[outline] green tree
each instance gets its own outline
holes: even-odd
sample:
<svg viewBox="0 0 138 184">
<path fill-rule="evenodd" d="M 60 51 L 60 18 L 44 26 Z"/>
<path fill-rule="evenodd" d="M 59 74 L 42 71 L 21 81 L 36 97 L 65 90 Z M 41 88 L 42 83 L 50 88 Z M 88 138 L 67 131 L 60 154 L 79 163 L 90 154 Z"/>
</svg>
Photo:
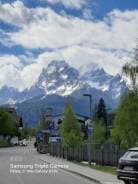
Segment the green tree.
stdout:
<svg viewBox="0 0 138 184">
<path fill-rule="evenodd" d="M 112 131 L 111 132 L 111 137 L 112 141 L 119 145 L 119 146 L 127 148 L 134 146 L 135 146 L 138 140 L 138 44 L 137 47 L 135 50 L 135 54 L 134 59 L 130 62 L 125 64 L 122 69 L 123 74 L 129 79 L 130 83 L 131 84 L 127 95 L 125 96 L 117 110 L 114 123 L 114 127 Z"/>
<path fill-rule="evenodd" d="M 107 119 L 107 115 L 105 103 L 103 98 L 100 98 L 97 108 L 97 118 L 101 121 L 102 121 L 105 128 L 105 138 L 107 139 L 108 138 L 108 134 Z"/>
<path fill-rule="evenodd" d="M 130 79 L 131 88 L 132 90 L 137 92 L 138 90 L 138 43 L 137 46 L 135 50 L 135 52 L 134 59 L 132 61 L 125 64 L 122 69 L 123 74 Z"/>
<path fill-rule="evenodd" d="M 12 136 L 17 135 L 17 129 L 18 131 L 17 127 L 17 123 L 15 119 L 7 112 L 2 109 L 0 109 L 0 135 L 7 136 L 7 135 Z"/>
<path fill-rule="evenodd" d="M 103 144 L 105 140 L 105 127 L 102 121 L 97 119 L 96 118 L 93 122 L 93 132 L 91 137 L 91 141 L 92 143 Z"/>
<path fill-rule="evenodd" d="M 35 128 L 36 133 L 37 132 L 45 129 L 45 119 L 44 118 L 40 121 L 39 121 Z"/>
<path fill-rule="evenodd" d="M 65 105 L 64 109 L 63 118 L 62 124 L 60 126 L 60 134 L 62 139 L 62 143 L 64 147 L 71 147 L 71 148 L 79 146 L 82 144 L 82 139 L 80 129 L 79 123 L 76 118 L 71 105 L 69 101 L 70 100 L 68 100 Z"/>
<path fill-rule="evenodd" d="M 105 103 L 103 98 L 100 98 L 98 105 L 97 112 L 97 117 L 99 120 L 103 120 L 104 124 L 105 122 L 105 127 L 107 124 L 107 115 Z"/>
<path fill-rule="evenodd" d="M 35 137 L 36 133 L 36 129 L 32 127 L 28 127 L 27 126 L 23 127 L 23 129 L 21 131 L 20 139 L 21 138 L 22 139 L 27 138 L 28 139 L 30 137 Z"/>
<path fill-rule="evenodd" d="M 114 123 L 114 127 L 111 131 L 111 137 L 112 141 L 122 147 L 127 148 L 135 146 L 138 140 L 138 93 L 133 92 L 135 91 L 130 91 L 124 98 L 121 103 L 117 110 Z"/>
</svg>

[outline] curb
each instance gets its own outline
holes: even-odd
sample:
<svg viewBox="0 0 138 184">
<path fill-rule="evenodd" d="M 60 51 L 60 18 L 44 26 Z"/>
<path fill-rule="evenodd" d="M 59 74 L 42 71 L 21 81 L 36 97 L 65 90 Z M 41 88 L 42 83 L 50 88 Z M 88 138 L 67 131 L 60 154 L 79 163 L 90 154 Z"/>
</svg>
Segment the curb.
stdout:
<svg viewBox="0 0 138 184">
<path fill-rule="evenodd" d="M 78 172 L 66 169 L 61 168 L 59 169 L 63 170 L 67 172 L 71 172 L 69 173 L 75 174 L 81 177 L 94 182 L 98 184 L 104 184 L 102 182 L 98 180 L 91 177 L 85 175 Z M 49 164 L 51 163 L 49 162 L 48 162 L 41 158 L 39 158 L 40 160 L 45 162 Z"/>
<path fill-rule="evenodd" d="M 62 170 L 64 170 L 71 173 L 75 174 L 86 179 L 94 182 L 98 184 L 102 184 L 104 183 L 100 183 L 102 182 L 98 180 L 93 178 L 80 173 L 78 173 L 78 172 L 65 169 Z"/>
</svg>

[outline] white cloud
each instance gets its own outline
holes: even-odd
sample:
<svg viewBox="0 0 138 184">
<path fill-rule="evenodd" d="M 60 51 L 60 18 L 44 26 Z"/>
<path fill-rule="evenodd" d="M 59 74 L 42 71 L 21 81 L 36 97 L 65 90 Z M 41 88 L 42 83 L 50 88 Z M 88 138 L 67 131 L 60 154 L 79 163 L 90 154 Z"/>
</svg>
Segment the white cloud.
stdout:
<svg viewBox="0 0 138 184">
<path fill-rule="evenodd" d="M 0 66 L 1 70 L 0 75 L 0 87 L 4 86 L 5 85 L 12 87 L 15 87 L 20 89 L 24 87 L 24 84 L 22 79 L 20 75 L 20 72 L 22 68 L 23 67 L 21 62 L 20 61 L 16 56 L 12 55 L 3 55 L 5 56 L 0 56 Z"/>
<path fill-rule="evenodd" d="M 18 57 L 17 57 L 13 55 L 1 55 L 0 58 L 0 67 L 3 67 L 5 65 L 12 65 L 16 68 L 21 69 L 23 66 L 21 62 Z"/>
<path fill-rule="evenodd" d="M 116 52 L 112 52 L 108 51 L 100 50 L 95 49 L 83 46 L 74 46 L 69 48 L 68 48 L 63 51 L 62 52 L 63 56 L 67 62 L 74 66 L 74 67 L 78 68 L 89 65 L 91 63 L 95 63 L 99 65 L 104 68 L 106 72 L 114 75 L 119 72 L 120 72 L 121 67 L 125 62 L 130 60 L 130 57 L 125 55 L 121 53 L 117 55 Z M 81 61 L 85 61 L 86 62 L 81 62 Z M 79 62 L 76 62 L 77 61 Z"/>
<path fill-rule="evenodd" d="M 12 47 L 13 45 L 13 43 L 11 41 L 9 37 L 4 31 L 0 29 L 0 43 L 5 46 Z"/>
<path fill-rule="evenodd" d="M 89 20 L 82 19 L 74 17 L 69 17 L 65 15 L 60 15 L 55 12 L 49 8 L 41 8 L 39 7 L 30 9 L 25 7 L 21 1 L 16 1 L 11 4 L 0 4 L 0 19 L 11 24 L 19 27 L 20 29 L 15 32 L 9 33 L 2 33 L 4 37 L 4 40 L 7 35 L 7 42 L 11 44 L 23 46 L 26 49 L 34 49 L 43 48 L 41 49 L 49 48 L 55 51 L 51 52 L 45 52 L 37 57 L 32 64 L 28 63 L 24 68 L 20 66 L 15 68 L 10 63 L 10 68 L 8 68 L 9 65 L 5 64 L 7 69 L 4 68 L 4 70 L 8 69 L 15 72 L 19 78 L 20 84 L 23 80 L 24 87 L 29 87 L 37 80 L 40 73 L 43 67 L 46 67 L 49 62 L 53 59 L 65 59 L 69 63 L 77 68 L 81 67 L 80 66 L 88 64 L 92 62 L 98 63 L 105 68 L 106 71 L 111 74 L 115 74 L 120 71 L 121 66 L 127 61 L 131 59 L 131 55 L 128 53 L 131 53 L 136 44 L 137 33 L 138 27 L 138 10 L 130 11 L 123 11 L 115 10 L 110 13 L 101 21 L 97 21 L 93 19 Z M 11 83 L 21 89 L 21 87 L 18 82 L 12 81 Z M 90 13 L 85 10 L 84 14 L 85 18 L 89 18 Z M 5 78 L 3 81 L 7 81 L 8 85 L 8 79 Z M 15 65 L 19 66 L 18 65 L 15 60 Z M 24 60 L 28 60 L 25 57 Z M 65 2 L 70 2 L 66 0 Z M 1 76 L 5 74 L 4 72 Z M 7 82 L 3 82 L 4 84 Z"/>
<path fill-rule="evenodd" d="M 53 4 L 62 3 L 66 8 L 77 9 L 81 9 L 84 4 L 86 4 L 87 0 L 46 0 L 50 3 Z"/>
<path fill-rule="evenodd" d="M 14 44 L 19 44 L 26 48 L 32 49 L 39 48 L 49 48 L 56 49 L 64 47 L 69 47 L 73 45 L 81 45 L 81 44 L 93 47 L 97 46 L 97 48 L 116 49 L 123 49 L 132 50 L 135 45 L 135 41 L 137 37 L 138 23 L 137 25 L 138 19 L 138 11 L 132 11 L 122 12 L 117 10 L 111 13 L 106 17 L 105 21 L 87 21 L 82 19 L 71 17 L 64 17 L 47 8 L 40 8 L 33 10 L 35 16 L 32 21 L 25 25 L 22 29 L 17 32 L 8 34 Z"/>
<path fill-rule="evenodd" d="M 29 21 L 30 15 L 29 9 L 25 7 L 23 3 L 20 1 L 18 0 L 16 1 L 11 4 L 7 3 L 3 4 L 0 4 L 0 19 L 6 22 L 17 26 L 21 26 L 25 24 Z"/>
<path fill-rule="evenodd" d="M 22 29 L 16 32 L 7 34 L 10 37 L 13 44 L 21 45 L 26 48 L 32 49 L 43 48 L 50 48 L 54 49 L 76 45 L 84 44 L 91 47 L 94 46 L 110 49 L 124 49 L 132 50 L 135 45 L 135 41 L 137 37 L 138 23 L 138 10 L 130 11 L 126 11 L 122 12 L 118 10 L 114 10 L 113 12 L 109 13 L 105 20 L 101 21 L 94 21 L 96 20 L 88 21 L 73 17 L 62 16 L 56 13 L 52 10 L 48 8 L 41 8 L 29 9 L 25 7 L 21 1 L 16 1 L 11 4 L 2 4 L 0 8 L 5 10 L 0 11 L 0 19 L 15 25 L 22 26 Z"/>
</svg>

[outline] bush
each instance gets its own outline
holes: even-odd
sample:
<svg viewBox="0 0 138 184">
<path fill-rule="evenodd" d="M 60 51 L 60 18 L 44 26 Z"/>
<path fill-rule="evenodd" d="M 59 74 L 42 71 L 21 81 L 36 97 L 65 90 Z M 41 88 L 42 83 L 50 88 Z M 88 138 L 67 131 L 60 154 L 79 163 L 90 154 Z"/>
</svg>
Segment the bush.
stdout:
<svg viewBox="0 0 138 184">
<path fill-rule="evenodd" d="M 10 146 L 8 142 L 5 140 L 0 140 L 0 147 L 6 147 Z"/>
</svg>

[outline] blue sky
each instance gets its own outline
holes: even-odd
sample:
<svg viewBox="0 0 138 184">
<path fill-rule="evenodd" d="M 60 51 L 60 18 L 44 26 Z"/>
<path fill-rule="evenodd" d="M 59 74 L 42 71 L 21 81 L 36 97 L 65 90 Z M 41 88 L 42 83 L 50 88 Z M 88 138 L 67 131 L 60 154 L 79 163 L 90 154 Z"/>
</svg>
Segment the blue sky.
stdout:
<svg viewBox="0 0 138 184">
<path fill-rule="evenodd" d="M 64 9 L 67 12 L 72 15 L 79 16 L 81 16 L 82 12 L 84 7 L 87 8 L 91 9 L 96 17 L 97 18 L 103 18 L 106 14 L 114 9 L 119 9 L 124 11 L 127 10 L 131 10 L 138 9 L 138 1 L 136 0 L 100 0 L 85 0 L 87 3 L 80 9 L 67 8 L 61 3 L 52 4 L 47 2 L 46 0 L 23 0 L 23 1 L 25 5 L 26 6 L 30 8 L 34 8 L 39 6 L 40 7 L 46 7 L 48 6 L 55 10 L 55 11 L 59 13 L 60 11 Z M 15 1 L 16 0 L 1 0 L 0 2 L 3 3 L 11 3 Z"/>
<path fill-rule="evenodd" d="M 0 65 L 1 69 L 0 80 L 0 87 L 6 85 L 15 87 L 21 90 L 32 85 L 36 82 L 43 67 L 46 67 L 49 62 L 54 59 L 63 59 L 71 65 L 78 68 L 91 63 L 97 63 L 99 66 L 104 68 L 110 74 L 114 75 L 120 71 L 123 64 L 133 58 L 133 50 L 136 44 L 136 40 L 138 32 L 138 0 L 67 0 L 15 0 L 0 0 Z"/>
</svg>

